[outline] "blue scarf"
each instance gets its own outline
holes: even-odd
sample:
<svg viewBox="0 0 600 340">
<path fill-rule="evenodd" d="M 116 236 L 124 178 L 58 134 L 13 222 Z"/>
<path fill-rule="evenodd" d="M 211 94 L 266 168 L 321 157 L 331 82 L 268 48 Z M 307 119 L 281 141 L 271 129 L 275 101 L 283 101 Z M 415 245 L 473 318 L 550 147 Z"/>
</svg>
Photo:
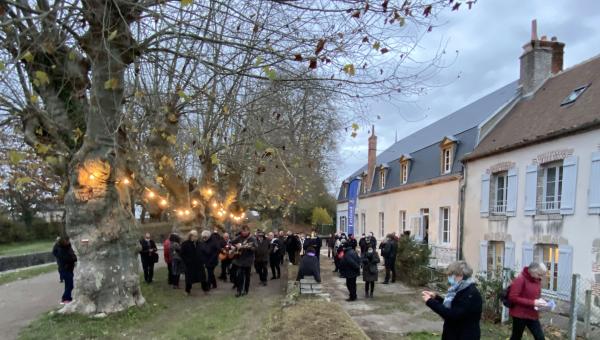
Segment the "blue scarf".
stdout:
<svg viewBox="0 0 600 340">
<path fill-rule="evenodd" d="M 458 292 L 459 292 L 469 287 L 470 285 L 475 283 L 476 282 L 472 279 L 474 278 L 468 278 L 470 279 L 463 280 L 457 283 L 456 283 L 449 288 L 447 294 L 444 299 L 443 303 L 445 307 L 450 308 L 453 300 Z"/>
</svg>

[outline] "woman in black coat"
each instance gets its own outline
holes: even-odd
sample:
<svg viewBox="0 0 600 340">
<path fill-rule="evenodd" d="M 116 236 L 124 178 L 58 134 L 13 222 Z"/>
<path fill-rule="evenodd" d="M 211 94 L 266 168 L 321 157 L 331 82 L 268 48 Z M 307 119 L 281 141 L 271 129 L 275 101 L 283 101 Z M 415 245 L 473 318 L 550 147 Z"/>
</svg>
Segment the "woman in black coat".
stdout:
<svg viewBox="0 0 600 340">
<path fill-rule="evenodd" d="M 361 261 L 355 250 L 350 242 L 346 242 L 344 245 L 344 255 L 340 263 L 340 274 L 346 278 L 346 285 L 348 289 L 349 293 L 349 298 L 345 301 L 355 301 L 357 298 L 356 288 L 357 290 L 356 280 L 360 273 L 360 267 Z"/>
<path fill-rule="evenodd" d="M 207 282 L 206 277 L 205 268 L 199 246 L 198 245 L 198 234 L 196 230 L 193 230 L 188 233 L 188 239 L 181 244 L 181 254 L 182 260 L 185 266 L 185 277 L 186 285 L 185 289 L 186 295 L 190 296 L 192 284 L 200 282 Z"/>
<path fill-rule="evenodd" d="M 377 265 L 380 261 L 379 255 L 378 255 L 373 246 L 369 243 L 364 254 L 362 254 L 363 280 L 365 283 L 365 297 L 369 297 L 373 298 L 373 294 L 374 290 L 375 282 L 378 281 L 378 270 Z"/>
<path fill-rule="evenodd" d="M 482 298 L 471 276 L 473 272 L 465 261 L 456 261 L 448 266 L 447 273 L 450 286 L 447 295 L 443 298 L 435 293 L 430 291 L 425 291 L 421 294 L 423 299 L 430 308 L 444 319 L 442 340 L 477 340 L 481 337 L 479 324 L 482 311 Z"/>
</svg>

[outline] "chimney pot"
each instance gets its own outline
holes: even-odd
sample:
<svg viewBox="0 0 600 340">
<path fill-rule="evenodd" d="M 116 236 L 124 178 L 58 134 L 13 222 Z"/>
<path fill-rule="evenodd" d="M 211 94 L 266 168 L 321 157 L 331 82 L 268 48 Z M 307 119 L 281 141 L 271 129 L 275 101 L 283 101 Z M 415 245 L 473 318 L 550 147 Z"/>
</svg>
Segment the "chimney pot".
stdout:
<svg viewBox="0 0 600 340">
<path fill-rule="evenodd" d="M 558 41 L 556 36 L 552 36 L 554 37 L 551 37 L 551 41 L 555 42 Z"/>
<path fill-rule="evenodd" d="M 371 129 L 372 133 L 368 140 L 368 156 L 367 173 L 366 184 L 367 190 L 370 190 L 375 169 L 377 146 L 377 137 L 375 134 L 375 129 L 373 124 Z"/>
<path fill-rule="evenodd" d="M 537 20 L 535 19 L 533 19 L 531 23 L 531 40 L 537 40 Z"/>
<path fill-rule="evenodd" d="M 527 95 L 537 89 L 551 74 L 555 74 L 563 70 L 564 43 L 558 41 L 554 35 L 549 42 L 548 37 L 545 35 L 538 39 L 537 36 L 537 20 L 533 19 L 531 25 L 531 40 L 523 46 L 524 51 L 520 58 L 520 78 L 519 82 L 523 90 L 523 94 Z"/>
</svg>

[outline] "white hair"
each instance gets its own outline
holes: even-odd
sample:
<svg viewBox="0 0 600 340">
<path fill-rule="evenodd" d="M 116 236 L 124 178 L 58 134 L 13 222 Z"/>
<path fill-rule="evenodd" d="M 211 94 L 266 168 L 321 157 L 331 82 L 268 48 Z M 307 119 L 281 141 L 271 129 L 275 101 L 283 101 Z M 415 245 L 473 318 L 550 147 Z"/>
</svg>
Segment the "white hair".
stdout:
<svg viewBox="0 0 600 340">
<path fill-rule="evenodd" d="M 208 239 L 211 235 L 211 232 L 207 230 L 203 230 L 201 234 L 201 237 L 204 238 Z"/>
</svg>

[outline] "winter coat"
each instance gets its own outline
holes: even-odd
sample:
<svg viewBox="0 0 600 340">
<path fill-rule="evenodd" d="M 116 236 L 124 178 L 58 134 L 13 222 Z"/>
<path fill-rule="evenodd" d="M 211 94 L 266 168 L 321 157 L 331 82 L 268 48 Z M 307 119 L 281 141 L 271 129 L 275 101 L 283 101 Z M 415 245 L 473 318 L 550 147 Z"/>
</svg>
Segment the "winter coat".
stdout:
<svg viewBox="0 0 600 340">
<path fill-rule="evenodd" d="M 163 252 L 165 263 L 170 264 L 172 263 L 170 248 L 170 241 L 167 237 L 163 243 Z"/>
<path fill-rule="evenodd" d="M 257 242 L 257 246 L 255 254 L 255 262 L 268 262 L 269 258 L 269 254 L 270 242 L 267 238 L 263 237 L 261 238 L 263 239 L 257 239 L 256 244 Z"/>
<path fill-rule="evenodd" d="M 397 253 L 397 243 L 393 240 L 388 240 L 383 244 L 382 257 L 384 258 L 384 262 L 386 266 L 389 266 L 394 265 Z"/>
<path fill-rule="evenodd" d="M 257 243 L 254 237 L 249 235 L 245 238 L 241 236 L 239 236 L 232 242 L 234 246 L 238 247 L 238 243 L 246 247 L 241 249 L 239 255 L 233 260 L 233 264 L 239 267 L 251 267 L 254 262 L 255 252 L 257 247 Z"/>
<path fill-rule="evenodd" d="M 327 246 L 330 248 L 334 248 L 336 241 L 336 240 L 335 236 L 333 236 L 327 239 Z"/>
<path fill-rule="evenodd" d="M 219 261 L 218 257 L 221 249 L 222 239 L 219 234 L 213 233 L 206 242 L 206 266 L 210 268 L 218 266 Z"/>
<path fill-rule="evenodd" d="M 289 235 L 291 236 L 288 236 L 285 242 L 285 246 L 287 251 L 292 253 L 298 251 L 300 248 L 300 241 L 298 237 L 294 235 Z"/>
<path fill-rule="evenodd" d="M 533 278 L 529 273 L 527 267 L 525 267 L 520 275 L 514 279 L 510 287 L 508 298 L 513 305 L 509 312 L 510 316 L 525 319 L 535 320 L 539 319 L 539 313 L 534 308 L 534 301 L 540 297 L 541 293 L 541 280 Z"/>
<path fill-rule="evenodd" d="M 302 279 L 306 276 L 313 276 L 315 280 L 320 283 L 321 282 L 320 271 L 319 260 L 316 256 L 312 256 L 307 254 L 301 260 L 296 279 L 296 281 L 300 281 Z"/>
<path fill-rule="evenodd" d="M 367 244 L 366 239 L 365 237 L 361 237 L 358 243 L 360 250 L 361 250 L 361 254 L 365 253 L 367 250 Z"/>
<path fill-rule="evenodd" d="M 269 259 L 270 263 L 279 263 L 280 259 L 283 254 L 283 250 L 282 248 L 280 239 L 276 238 L 275 238 L 270 241 L 269 248 Z"/>
<path fill-rule="evenodd" d="M 70 244 L 65 245 L 61 245 L 56 248 L 56 254 L 55 254 L 57 261 L 59 271 L 64 272 L 73 272 L 77 258 Z"/>
<path fill-rule="evenodd" d="M 377 265 L 380 261 L 379 255 L 374 251 L 371 253 L 365 252 L 362 257 L 363 277 L 363 281 L 367 282 L 371 282 L 378 281 L 378 270 Z"/>
<path fill-rule="evenodd" d="M 170 242 L 170 255 L 172 267 L 172 274 L 175 275 L 179 275 L 185 270 L 181 256 L 181 244 L 177 242 Z"/>
<path fill-rule="evenodd" d="M 360 276 L 360 259 L 355 250 L 350 247 L 344 248 L 344 256 L 340 263 L 340 271 L 341 275 L 347 278 L 354 278 Z"/>
<path fill-rule="evenodd" d="M 427 301 L 425 304 L 444 319 L 442 340 L 476 340 L 480 339 L 480 321 L 482 310 L 482 298 L 475 284 L 472 284 L 466 288 L 457 292 L 451 304 L 450 309 L 443 305 L 443 298 L 437 296 Z"/>
<path fill-rule="evenodd" d="M 140 255 L 143 260 L 150 260 L 153 255 L 153 253 L 156 253 L 158 249 L 154 241 L 152 240 L 146 241 L 145 239 L 141 239 L 139 242 L 141 246 L 141 248 Z"/>
<path fill-rule="evenodd" d="M 284 236 L 280 236 L 276 238 L 280 241 L 279 242 L 282 256 L 286 251 L 286 237 Z"/>
<path fill-rule="evenodd" d="M 192 283 L 199 282 L 206 282 L 205 264 L 203 261 L 203 257 L 201 253 L 201 247 L 199 246 L 199 242 L 195 242 L 190 240 L 185 240 L 181 245 L 181 255 L 183 262 L 185 266 L 185 275 L 190 277 Z"/>
</svg>

